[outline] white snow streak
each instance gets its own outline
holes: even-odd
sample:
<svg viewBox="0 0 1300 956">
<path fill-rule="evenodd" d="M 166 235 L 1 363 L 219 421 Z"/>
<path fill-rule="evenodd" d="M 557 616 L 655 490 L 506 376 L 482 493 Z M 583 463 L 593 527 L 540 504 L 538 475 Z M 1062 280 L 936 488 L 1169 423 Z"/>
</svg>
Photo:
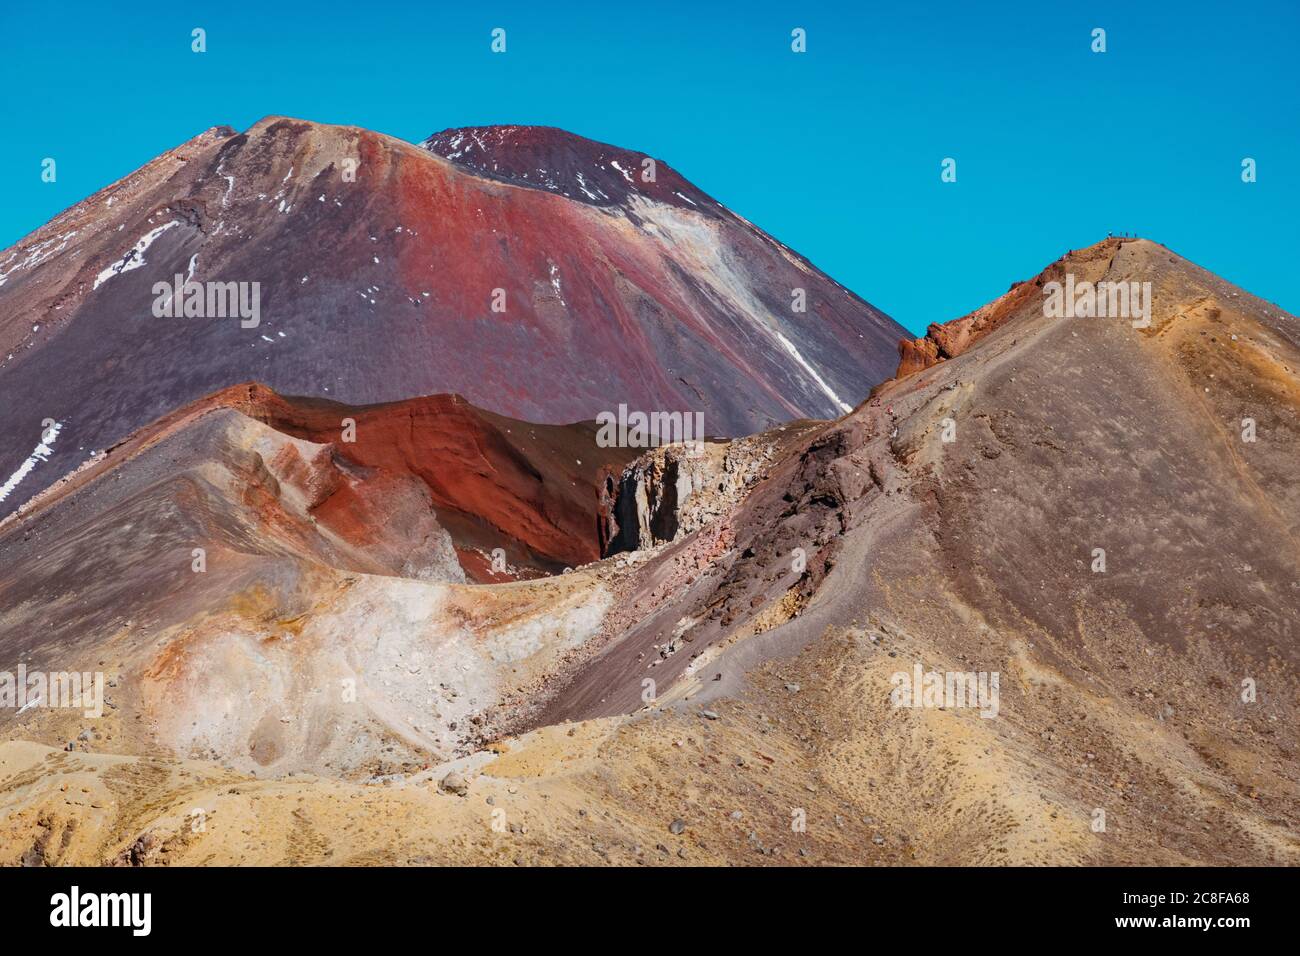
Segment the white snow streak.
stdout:
<svg viewBox="0 0 1300 956">
<path fill-rule="evenodd" d="M 179 224 L 178 220 L 173 220 L 163 225 L 155 228 L 142 237 L 119 261 L 111 265 L 99 273 L 92 288 L 96 289 L 102 284 L 115 276 L 139 268 L 145 264 L 144 253 L 157 238 L 161 234 L 171 227 Z"/>
<path fill-rule="evenodd" d="M 852 407 L 843 402 L 811 365 L 804 358 L 790 340 L 783 335 L 779 330 L 772 328 L 773 332 L 783 347 L 809 375 L 826 395 L 845 413 L 852 412 Z"/>
<path fill-rule="evenodd" d="M 4 501 L 13 491 L 30 473 L 38 463 L 48 461 L 53 452 L 51 447 L 57 438 L 58 434 L 62 427 L 62 423 L 55 422 L 47 431 L 43 433 L 41 441 L 30 455 L 0 489 L 0 502 Z"/>
</svg>

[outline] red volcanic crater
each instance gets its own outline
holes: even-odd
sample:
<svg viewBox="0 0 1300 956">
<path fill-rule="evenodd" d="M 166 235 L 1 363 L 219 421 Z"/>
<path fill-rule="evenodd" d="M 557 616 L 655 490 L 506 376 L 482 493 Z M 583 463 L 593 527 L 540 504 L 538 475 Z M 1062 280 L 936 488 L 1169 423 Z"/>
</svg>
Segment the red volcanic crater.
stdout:
<svg viewBox="0 0 1300 956">
<path fill-rule="evenodd" d="M 548 573 L 596 560 L 601 556 L 597 527 L 598 482 L 603 471 L 621 468 L 637 450 L 598 447 L 594 422 L 560 426 L 530 424 L 481 410 L 455 395 L 438 395 L 356 409 L 326 400 L 282 397 L 260 386 L 234 388 L 212 399 L 295 437 L 331 446 L 336 457 L 392 477 L 416 477 L 427 490 L 439 524 L 450 533 L 465 572 L 475 580 L 499 580 L 508 575 L 493 572 L 488 555 L 501 547 L 511 568 Z M 355 488 L 345 486 L 318 505 L 319 514 L 338 528 L 361 527 L 372 506 Z"/>
<path fill-rule="evenodd" d="M 192 517 L 215 506 L 199 504 L 194 492 L 176 492 L 171 484 L 185 471 L 205 476 L 213 465 L 233 477 L 217 496 L 258 541 L 243 550 L 266 550 L 265 535 L 299 553 L 320 553 L 330 563 L 380 573 L 421 576 L 420 566 L 437 566 L 438 577 L 464 578 L 481 583 L 551 574 L 600 559 L 599 520 L 604 475 L 620 471 L 638 450 L 597 446 L 595 424 L 535 425 L 486 412 L 451 394 L 370 406 L 349 406 L 328 400 L 282 396 L 264 386 L 250 383 L 226 389 L 179 409 L 136 433 L 29 503 L 27 508 L 4 523 L 26 527 L 23 542 L 49 525 L 49 512 L 60 518 L 79 510 L 82 521 L 104 509 L 82 491 L 110 486 L 148 499 L 165 495 Z M 222 416 L 231 412 L 298 441 L 270 440 Z M 454 552 L 437 559 L 435 544 L 443 539 Z M 171 469 L 159 469 L 161 457 L 173 462 Z M 190 536 L 212 537 L 211 529 Z"/>
</svg>

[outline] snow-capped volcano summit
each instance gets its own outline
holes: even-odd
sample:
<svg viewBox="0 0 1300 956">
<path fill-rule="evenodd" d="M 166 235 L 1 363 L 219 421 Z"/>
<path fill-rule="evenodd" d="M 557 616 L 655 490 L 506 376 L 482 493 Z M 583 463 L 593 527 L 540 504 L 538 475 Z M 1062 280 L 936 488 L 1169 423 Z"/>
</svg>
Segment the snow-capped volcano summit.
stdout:
<svg viewBox="0 0 1300 956">
<path fill-rule="evenodd" d="M 669 205 L 692 209 L 707 215 L 720 215 L 722 207 L 659 159 L 582 137 L 554 127 L 530 126 L 487 126 L 443 130 L 420 143 L 423 148 L 479 175 L 515 184 L 544 190 L 598 206 L 625 204 L 634 194 Z"/>
</svg>

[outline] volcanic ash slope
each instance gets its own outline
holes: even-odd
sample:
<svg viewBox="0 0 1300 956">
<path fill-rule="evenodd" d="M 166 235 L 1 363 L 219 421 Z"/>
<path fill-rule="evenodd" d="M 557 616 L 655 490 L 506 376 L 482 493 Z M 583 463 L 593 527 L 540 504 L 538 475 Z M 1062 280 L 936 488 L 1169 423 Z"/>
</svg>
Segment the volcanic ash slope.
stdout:
<svg viewBox="0 0 1300 956">
<path fill-rule="evenodd" d="M 546 674 L 500 708 L 484 746 L 469 740 L 446 761 L 377 778 L 334 770 L 350 753 L 326 746 L 309 774 L 257 778 L 233 754 L 220 760 L 166 746 L 144 753 L 129 735 L 66 752 L 36 723 L 10 728 L 0 754 L 7 861 L 45 862 L 803 864 L 1300 863 L 1300 771 L 1295 752 L 1300 563 L 1295 534 L 1300 398 L 1297 320 L 1147 241 L 1110 241 L 1068 255 L 997 302 L 904 348 L 902 374 L 841 420 L 793 424 L 755 439 L 746 459 L 712 451 L 690 466 L 659 450 L 622 471 L 602 515 L 609 556 L 568 575 L 521 584 L 528 608 L 546 609 L 551 637 L 532 656 Z M 322 653 L 302 656 L 300 668 L 345 658 L 337 622 L 467 617 L 497 627 L 502 588 L 353 576 L 351 589 L 305 620 Z M 1041 287 L 1072 272 L 1077 279 L 1152 282 L 1152 321 L 1045 318 Z M 895 676 L 923 670 L 998 673 L 996 716 L 968 707 L 894 707 Z M 373 725 L 400 726 L 406 698 L 374 680 Z M 291 721 L 338 719 L 290 693 Z M 609 516 L 631 515 L 636 535 L 608 534 Z M 496 666 L 499 696 L 528 681 Z M 139 686 L 120 684 L 119 698 L 141 700 Z M 205 829 L 190 826 L 194 806 L 206 808 Z M 1255 420 L 1257 441 L 1242 440 L 1244 418 Z"/>
</svg>

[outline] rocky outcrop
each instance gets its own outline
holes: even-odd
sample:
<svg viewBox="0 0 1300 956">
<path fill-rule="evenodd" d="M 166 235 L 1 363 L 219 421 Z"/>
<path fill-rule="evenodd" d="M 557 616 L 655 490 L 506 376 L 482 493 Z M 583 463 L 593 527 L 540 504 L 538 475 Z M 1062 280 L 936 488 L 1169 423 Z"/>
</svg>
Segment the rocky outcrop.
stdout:
<svg viewBox="0 0 1300 956">
<path fill-rule="evenodd" d="M 924 337 L 899 342 L 899 364 L 894 377 L 900 379 L 966 352 L 975 343 L 1001 326 L 1012 316 L 1018 314 L 1031 299 L 1038 297 L 1045 282 L 1059 279 L 1073 267 L 1081 271 L 1092 269 L 1110 260 L 1126 240 L 1109 238 L 1084 249 L 1072 250 L 1033 279 L 1014 283 L 1006 293 L 965 316 L 940 324 L 930 324 Z"/>
<path fill-rule="evenodd" d="M 692 446 L 677 444 L 651 449 L 632 462 L 616 479 L 612 472 L 605 475 L 601 495 L 599 535 L 603 556 L 645 549 L 676 540 L 707 525 L 730 510 L 761 475 L 764 467 L 775 456 L 775 443 L 761 435 L 724 443 L 716 442 Z"/>
</svg>

